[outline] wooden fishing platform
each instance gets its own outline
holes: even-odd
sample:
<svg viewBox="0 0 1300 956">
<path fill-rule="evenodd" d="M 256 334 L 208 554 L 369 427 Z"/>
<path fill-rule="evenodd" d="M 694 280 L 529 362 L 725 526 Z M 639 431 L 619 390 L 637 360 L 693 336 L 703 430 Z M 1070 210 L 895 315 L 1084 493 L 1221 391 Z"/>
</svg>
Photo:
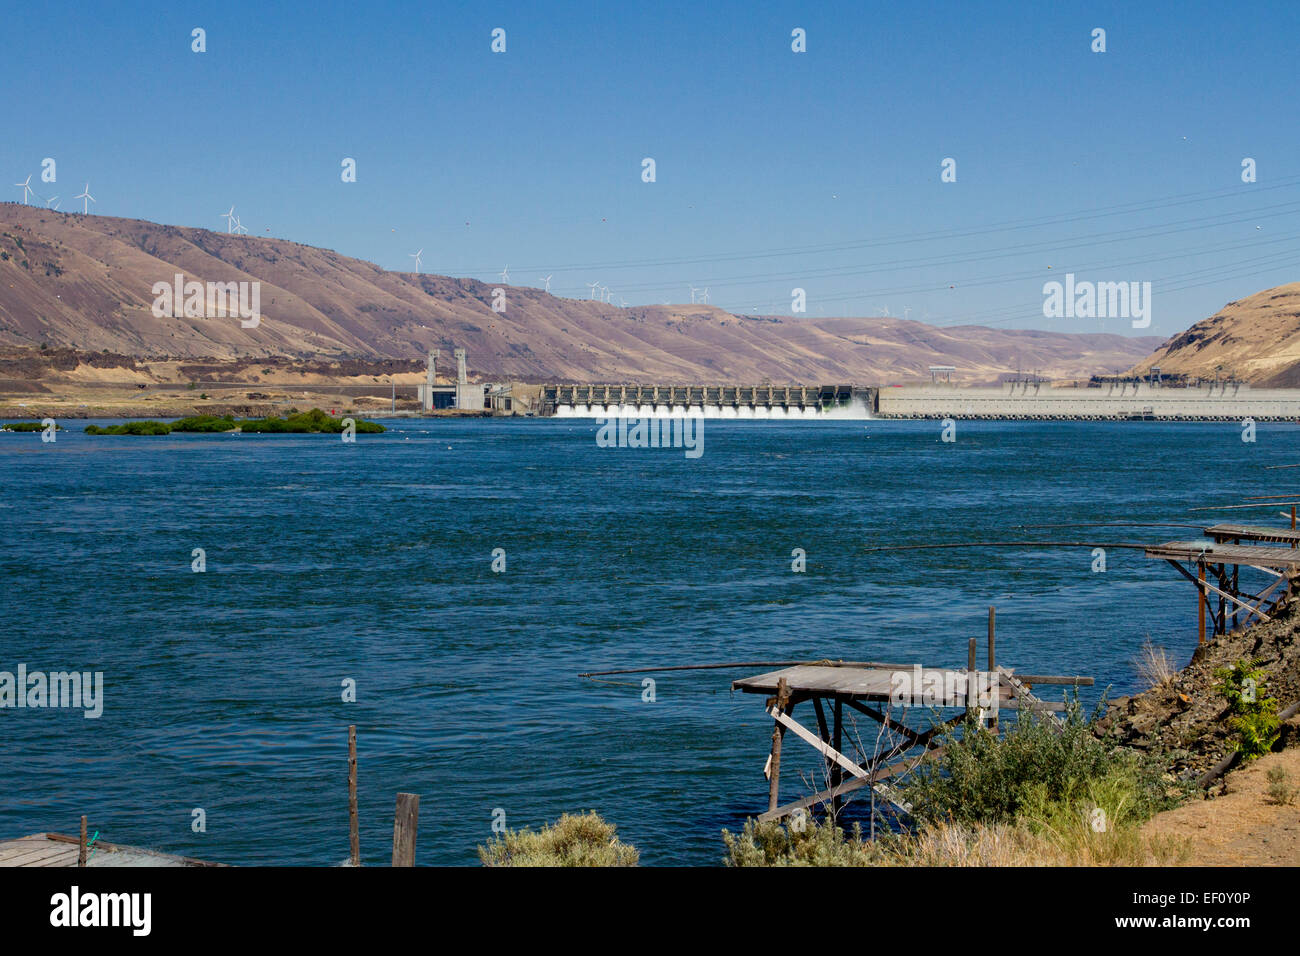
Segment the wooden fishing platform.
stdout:
<svg viewBox="0 0 1300 956">
<path fill-rule="evenodd" d="M 776 820 L 822 806 L 835 816 L 846 794 L 867 787 L 906 814 L 912 808 L 888 783 L 914 770 L 924 758 L 942 753 L 941 737 L 969 718 L 996 733 L 1001 710 L 1043 712 L 1053 721 L 1059 721 L 1054 712 L 1066 709 L 1066 701 L 1042 701 L 1031 692 L 1034 684 L 1090 686 L 1094 679 L 1080 676 L 1019 675 L 995 664 L 994 608 L 988 610 L 988 671 L 976 670 L 976 640 L 969 639 L 967 668 L 958 669 L 869 662 L 848 663 L 827 661 L 794 664 L 732 682 L 732 690 L 768 695 L 765 708 L 774 721 L 771 749 L 764 771 L 769 781 L 769 807 L 758 820 Z M 781 806 L 779 792 L 783 737 L 788 730 L 818 751 L 825 763 L 826 788 Z M 875 740 L 874 752 L 867 753 L 862 734 L 845 746 L 844 711 L 846 707 L 880 724 L 880 734 L 866 735 Z M 792 715 L 797 704 L 812 702 L 816 731 L 798 722 Z M 909 707 L 935 716 L 928 728 L 918 729 L 904 723 Z M 942 709 L 960 708 L 956 716 L 943 715 Z"/>
<path fill-rule="evenodd" d="M 80 838 L 52 833 L 40 833 L 0 843 L 0 867 L 79 867 L 82 849 Z M 90 867 L 197 867 L 224 866 L 224 864 L 211 863 L 127 846 L 95 841 L 84 865 Z"/>
<path fill-rule="evenodd" d="M 731 689 L 749 693 L 778 693 L 782 680 L 786 683 L 793 703 L 803 699 L 824 698 L 885 703 L 891 700 L 895 676 L 900 672 L 911 672 L 915 665 L 882 665 L 871 666 L 798 665 L 734 681 Z M 936 707 L 967 707 L 967 697 L 965 689 L 969 673 L 964 669 L 959 670 L 921 667 L 922 673 L 933 677 L 940 689 L 935 701 Z M 998 697 L 996 709 L 1017 710 L 1023 706 L 1042 711 L 1065 710 L 1065 702 L 1023 701 L 1008 681 L 999 681 L 996 686 Z M 1037 677 L 1039 683 L 1058 679 Z M 1032 683 L 1027 679 L 1020 679 L 1020 684 Z"/>
<path fill-rule="evenodd" d="M 1198 597 L 1198 641 L 1205 644 L 1207 609 L 1215 636 L 1249 623 L 1253 616 L 1266 623 L 1290 597 L 1295 584 L 1300 582 L 1300 530 L 1265 526 L 1222 523 L 1205 527 L 1206 541 L 1172 541 L 1147 547 L 1144 554 L 1149 558 L 1165 560 L 1196 586 Z M 1267 586 L 1253 592 L 1240 587 L 1240 570 L 1242 566 L 1264 573 L 1272 579 Z M 1209 575 L 1215 576 L 1218 584 L 1210 584 Z M 1216 596 L 1218 607 L 1211 607 Z"/>
<path fill-rule="evenodd" d="M 1293 547 L 1300 545 L 1300 530 L 1289 528 L 1278 528 L 1263 526 L 1228 524 L 1224 523 L 1211 526 L 1205 529 L 1205 534 L 1217 542 L 1238 541 L 1242 540 L 1264 542 L 1285 543 Z"/>
</svg>

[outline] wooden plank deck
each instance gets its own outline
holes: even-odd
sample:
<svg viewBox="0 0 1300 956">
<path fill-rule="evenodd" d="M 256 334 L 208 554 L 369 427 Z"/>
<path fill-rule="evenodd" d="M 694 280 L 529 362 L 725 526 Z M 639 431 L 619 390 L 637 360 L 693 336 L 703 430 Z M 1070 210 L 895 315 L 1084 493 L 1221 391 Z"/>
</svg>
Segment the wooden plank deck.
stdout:
<svg viewBox="0 0 1300 956">
<path fill-rule="evenodd" d="M 894 674 L 901 670 L 911 674 L 912 668 L 867 668 L 812 665 L 799 665 L 733 681 L 732 688 L 745 692 L 775 694 L 780 680 L 784 677 L 793 696 L 823 695 L 886 703 L 890 701 Z M 966 671 L 938 668 L 921 668 L 927 679 L 937 675 L 943 688 L 964 686 Z M 1006 681 L 998 681 L 999 707 L 1011 710 L 1017 709 L 1020 699 Z M 967 707 L 964 692 L 953 695 L 943 696 L 933 704 L 940 707 Z"/>
<path fill-rule="evenodd" d="M 79 838 L 50 833 L 28 835 L 18 839 L 0 842 L 0 867 L 77 867 L 80 846 Z M 137 866 L 168 867 L 219 866 L 223 865 L 131 847 L 95 841 L 88 856 L 87 867 L 132 867 Z"/>
<path fill-rule="evenodd" d="M 1300 544 L 1300 530 L 1262 526 L 1223 523 L 1205 528 L 1206 535 L 1222 539 L 1238 538 L 1251 541 L 1293 544 Z"/>
<path fill-rule="evenodd" d="M 1194 562 L 1204 558 L 1208 563 L 1219 564 L 1254 565 L 1273 568 L 1284 568 L 1294 565 L 1300 565 L 1300 550 L 1260 545 L 1236 545 L 1206 542 L 1186 542 L 1172 541 L 1146 548 L 1145 555 L 1150 558 Z"/>
</svg>

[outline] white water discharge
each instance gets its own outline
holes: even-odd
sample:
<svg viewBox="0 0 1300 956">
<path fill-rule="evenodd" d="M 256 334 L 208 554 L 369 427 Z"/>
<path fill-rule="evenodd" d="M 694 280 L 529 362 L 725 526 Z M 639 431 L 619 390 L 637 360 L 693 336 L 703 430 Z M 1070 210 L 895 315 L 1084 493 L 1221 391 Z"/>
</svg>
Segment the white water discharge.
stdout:
<svg viewBox="0 0 1300 956">
<path fill-rule="evenodd" d="M 849 405 L 824 411 L 817 408 L 774 408 L 724 405 L 693 406 L 688 409 L 682 406 L 656 406 L 612 403 L 608 405 L 598 404 L 558 405 L 555 417 L 576 418 L 614 417 L 619 418 L 666 418 L 692 416 L 710 419 L 821 420 L 868 420 L 872 418 L 865 404 L 855 401 Z"/>
</svg>

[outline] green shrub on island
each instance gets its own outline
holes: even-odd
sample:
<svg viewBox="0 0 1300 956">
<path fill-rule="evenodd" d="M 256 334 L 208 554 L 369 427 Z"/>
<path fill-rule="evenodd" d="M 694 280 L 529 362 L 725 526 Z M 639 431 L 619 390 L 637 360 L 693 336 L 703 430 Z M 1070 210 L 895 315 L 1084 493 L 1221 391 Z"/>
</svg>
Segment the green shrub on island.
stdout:
<svg viewBox="0 0 1300 956">
<path fill-rule="evenodd" d="M 17 423 L 10 423 L 0 426 L 0 432 L 32 432 L 43 431 L 46 426 L 39 422 L 21 422 Z M 55 425 L 56 431 L 64 431 L 62 425 Z"/>
<path fill-rule="evenodd" d="M 331 417 L 319 408 L 307 412 L 293 413 L 284 418 L 274 416 L 258 419 L 237 419 L 230 415 L 219 416 L 200 415 L 183 418 L 169 424 L 158 422 L 133 422 L 109 427 L 89 426 L 84 431 L 92 435 L 147 435 L 176 433 L 221 433 L 237 431 L 248 433 L 321 433 L 338 434 L 344 431 L 343 419 Z M 372 421 L 355 420 L 356 433 L 383 433 L 386 427 Z"/>
<path fill-rule="evenodd" d="M 476 849 L 483 866 L 536 866 L 629 867 L 638 865 L 639 853 L 633 846 L 620 842 L 616 836 L 616 829 L 594 812 L 575 815 L 563 814 L 555 824 L 543 826 L 538 832 L 526 828 L 518 831 L 508 830 L 498 838 Z"/>
<path fill-rule="evenodd" d="M 171 426 L 165 422 L 151 421 L 133 421 L 118 425 L 103 427 L 91 425 L 83 429 L 87 435 L 166 435 L 171 433 Z"/>
<path fill-rule="evenodd" d="M 226 432 L 234 430 L 237 424 L 233 417 L 229 415 L 219 417 L 208 415 L 199 415 L 180 419 L 171 423 L 172 430 L 177 432 L 194 433 Z"/>
<path fill-rule="evenodd" d="M 260 419 L 236 419 L 229 415 L 221 417 L 199 415 L 173 422 L 173 430 L 185 432 L 225 432 L 237 429 L 246 433 L 323 433 L 338 434 L 344 431 L 343 419 L 333 417 L 318 408 L 306 412 L 289 414 L 286 418 L 271 416 Z M 354 425 L 357 433 L 381 433 L 386 430 L 383 426 L 371 421 L 357 420 Z"/>
</svg>

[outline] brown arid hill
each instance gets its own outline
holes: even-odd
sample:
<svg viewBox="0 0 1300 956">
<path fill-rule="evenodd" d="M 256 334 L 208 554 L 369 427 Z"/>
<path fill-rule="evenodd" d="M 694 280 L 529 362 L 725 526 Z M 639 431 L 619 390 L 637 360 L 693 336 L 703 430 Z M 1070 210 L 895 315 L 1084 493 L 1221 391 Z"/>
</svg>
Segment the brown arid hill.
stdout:
<svg viewBox="0 0 1300 956">
<path fill-rule="evenodd" d="M 228 360 L 281 355 L 301 360 L 374 359 L 420 360 L 429 348 L 441 348 L 445 369 L 456 346 L 467 349 L 473 378 L 577 382 L 742 382 L 894 384 L 928 378 L 929 365 L 953 365 L 960 383 L 990 382 L 1021 369 L 1060 379 L 1076 379 L 1129 366 L 1160 344 L 1157 338 L 1010 330 L 973 326 L 939 328 L 893 318 L 797 318 L 738 316 L 708 305 L 618 307 L 593 301 L 560 298 L 530 287 L 506 287 L 506 313 L 491 310 L 494 286 L 470 279 L 386 271 L 374 264 L 294 242 L 2 203 L 0 207 L 0 345 L 113 353 L 147 359 L 184 357 Z M 156 318 L 152 313 L 154 282 L 171 282 L 177 273 L 201 282 L 260 281 L 262 319 L 258 328 L 242 328 L 237 318 Z"/>
<path fill-rule="evenodd" d="M 1195 378 L 1213 379 L 1230 375 L 1258 387 L 1300 387 L 1300 283 L 1291 283 L 1262 291 L 1226 305 L 1217 313 L 1167 341 L 1161 348 L 1133 368 L 1135 374 L 1145 374 L 1153 366 L 1159 366 L 1162 374 L 1176 373 Z"/>
</svg>

